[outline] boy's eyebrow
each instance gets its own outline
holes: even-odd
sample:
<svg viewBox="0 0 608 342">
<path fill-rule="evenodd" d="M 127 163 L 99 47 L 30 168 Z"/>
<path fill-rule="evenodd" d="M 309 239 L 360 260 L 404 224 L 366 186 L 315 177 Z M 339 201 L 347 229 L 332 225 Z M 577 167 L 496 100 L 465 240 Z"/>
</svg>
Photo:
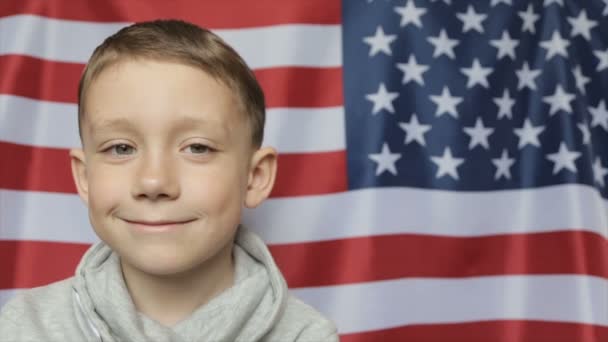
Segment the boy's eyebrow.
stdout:
<svg viewBox="0 0 608 342">
<path fill-rule="evenodd" d="M 230 131 L 230 128 L 224 124 L 216 123 L 213 121 L 194 116 L 184 116 L 179 119 L 178 129 L 184 129 L 196 127 L 214 126 L 222 130 L 225 134 L 229 135 Z M 111 119 L 105 119 L 98 122 L 91 122 L 91 128 L 93 132 L 120 128 L 135 129 L 135 125 L 129 120 L 125 118 L 115 118 Z"/>
</svg>

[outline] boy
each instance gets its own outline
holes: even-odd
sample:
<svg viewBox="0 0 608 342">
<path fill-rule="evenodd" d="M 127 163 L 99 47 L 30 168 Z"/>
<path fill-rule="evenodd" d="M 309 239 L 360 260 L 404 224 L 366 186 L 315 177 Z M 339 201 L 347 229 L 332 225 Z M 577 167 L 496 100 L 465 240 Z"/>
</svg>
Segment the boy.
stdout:
<svg viewBox="0 0 608 342">
<path fill-rule="evenodd" d="M 194 25 L 173 19 L 136 24 L 121 30 L 104 41 L 94 52 L 82 76 L 79 87 L 79 127 L 83 148 L 70 151 L 73 175 L 79 194 L 88 207 L 91 224 L 102 241 L 91 247 L 82 258 L 74 277 L 46 286 L 25 291 L 6 304 L 0 315 L 0 341 L 338 341 L 334 325 L 310 307 L 289 295 L 283 278 L 263 242 L 255 235 L 239 225 L 243 206 L 254 208 L 267 198 L 275 181 L 277 154 L 272 148 L 261 148 L 265 113 L 263 93 L 252 73 L 236 52 L 215 35 Z"/>
</svg>

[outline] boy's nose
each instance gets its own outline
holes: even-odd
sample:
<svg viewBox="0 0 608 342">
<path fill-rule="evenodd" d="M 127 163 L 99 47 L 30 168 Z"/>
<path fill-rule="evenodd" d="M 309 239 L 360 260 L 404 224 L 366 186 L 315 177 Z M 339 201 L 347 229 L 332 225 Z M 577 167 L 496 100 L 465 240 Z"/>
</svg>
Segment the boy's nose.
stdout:
<svg viewBox="0 0 608 342">
<path fill-rule="evenodd" d="M 179 197 L 180 191 L 179 182 L 177 178 L 176 171 L 171 161 L 160 158 L 147 158 L 146 160 L 142 160 L 139 166 L 132 189 L 133 198 L 154 200 L 173 199 Z"/>
</svg>

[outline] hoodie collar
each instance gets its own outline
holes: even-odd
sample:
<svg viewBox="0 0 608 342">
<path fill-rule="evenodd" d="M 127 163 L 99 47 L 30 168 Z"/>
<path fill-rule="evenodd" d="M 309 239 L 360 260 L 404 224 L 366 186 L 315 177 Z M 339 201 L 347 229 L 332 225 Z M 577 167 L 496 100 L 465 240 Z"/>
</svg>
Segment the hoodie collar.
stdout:
<svg viewBox="0 0 608 342">
<path fill-rule="evenodd" d="M 243 227 L 239 227 L 235 241 L 234 255 L 235 261 L 235 284 L 192 313 L 189 317 L 172 327 L 166 327 L 138 312 L 133 303 L 123 278 L 118 255 L 102 242 L 93 245 L 84 255 L 77 269 L 74 281 L 74 305 L 81 314 L 78 318 L 80 325 L 90 338 L 98 341 L 109 342 L 127 340 L 136 342 L 141 341 L 177 342 L 188 341 L 237 341 L 241 340 L 256 341 L 266 335 L 282 315 L 287 299 L 287 288 L 285 282 L 265 245 L 260 238 Z"/>
</svg>

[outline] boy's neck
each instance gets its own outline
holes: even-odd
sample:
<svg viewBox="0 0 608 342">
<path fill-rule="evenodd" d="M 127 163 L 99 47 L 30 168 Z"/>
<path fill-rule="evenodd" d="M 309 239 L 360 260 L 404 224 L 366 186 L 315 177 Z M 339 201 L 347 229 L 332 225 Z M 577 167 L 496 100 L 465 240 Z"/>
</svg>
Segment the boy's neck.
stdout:
<svg viewBox="0 0 608 342">
<path fill-rule="evenodd" d="M 233 285 L 234 279 L 234 264 L 232 256 L 233 244 L 229 244 L 216 255 L 188 273 L 163 277 L 148 274 L 132 267 L 121 260 L 121 265 L 124 279 L 132 299 L 138 311 L 166 326 L 172 326 L 191 315 L 199 307 L 205 304 L 225 290 Z"/>
</svg>

